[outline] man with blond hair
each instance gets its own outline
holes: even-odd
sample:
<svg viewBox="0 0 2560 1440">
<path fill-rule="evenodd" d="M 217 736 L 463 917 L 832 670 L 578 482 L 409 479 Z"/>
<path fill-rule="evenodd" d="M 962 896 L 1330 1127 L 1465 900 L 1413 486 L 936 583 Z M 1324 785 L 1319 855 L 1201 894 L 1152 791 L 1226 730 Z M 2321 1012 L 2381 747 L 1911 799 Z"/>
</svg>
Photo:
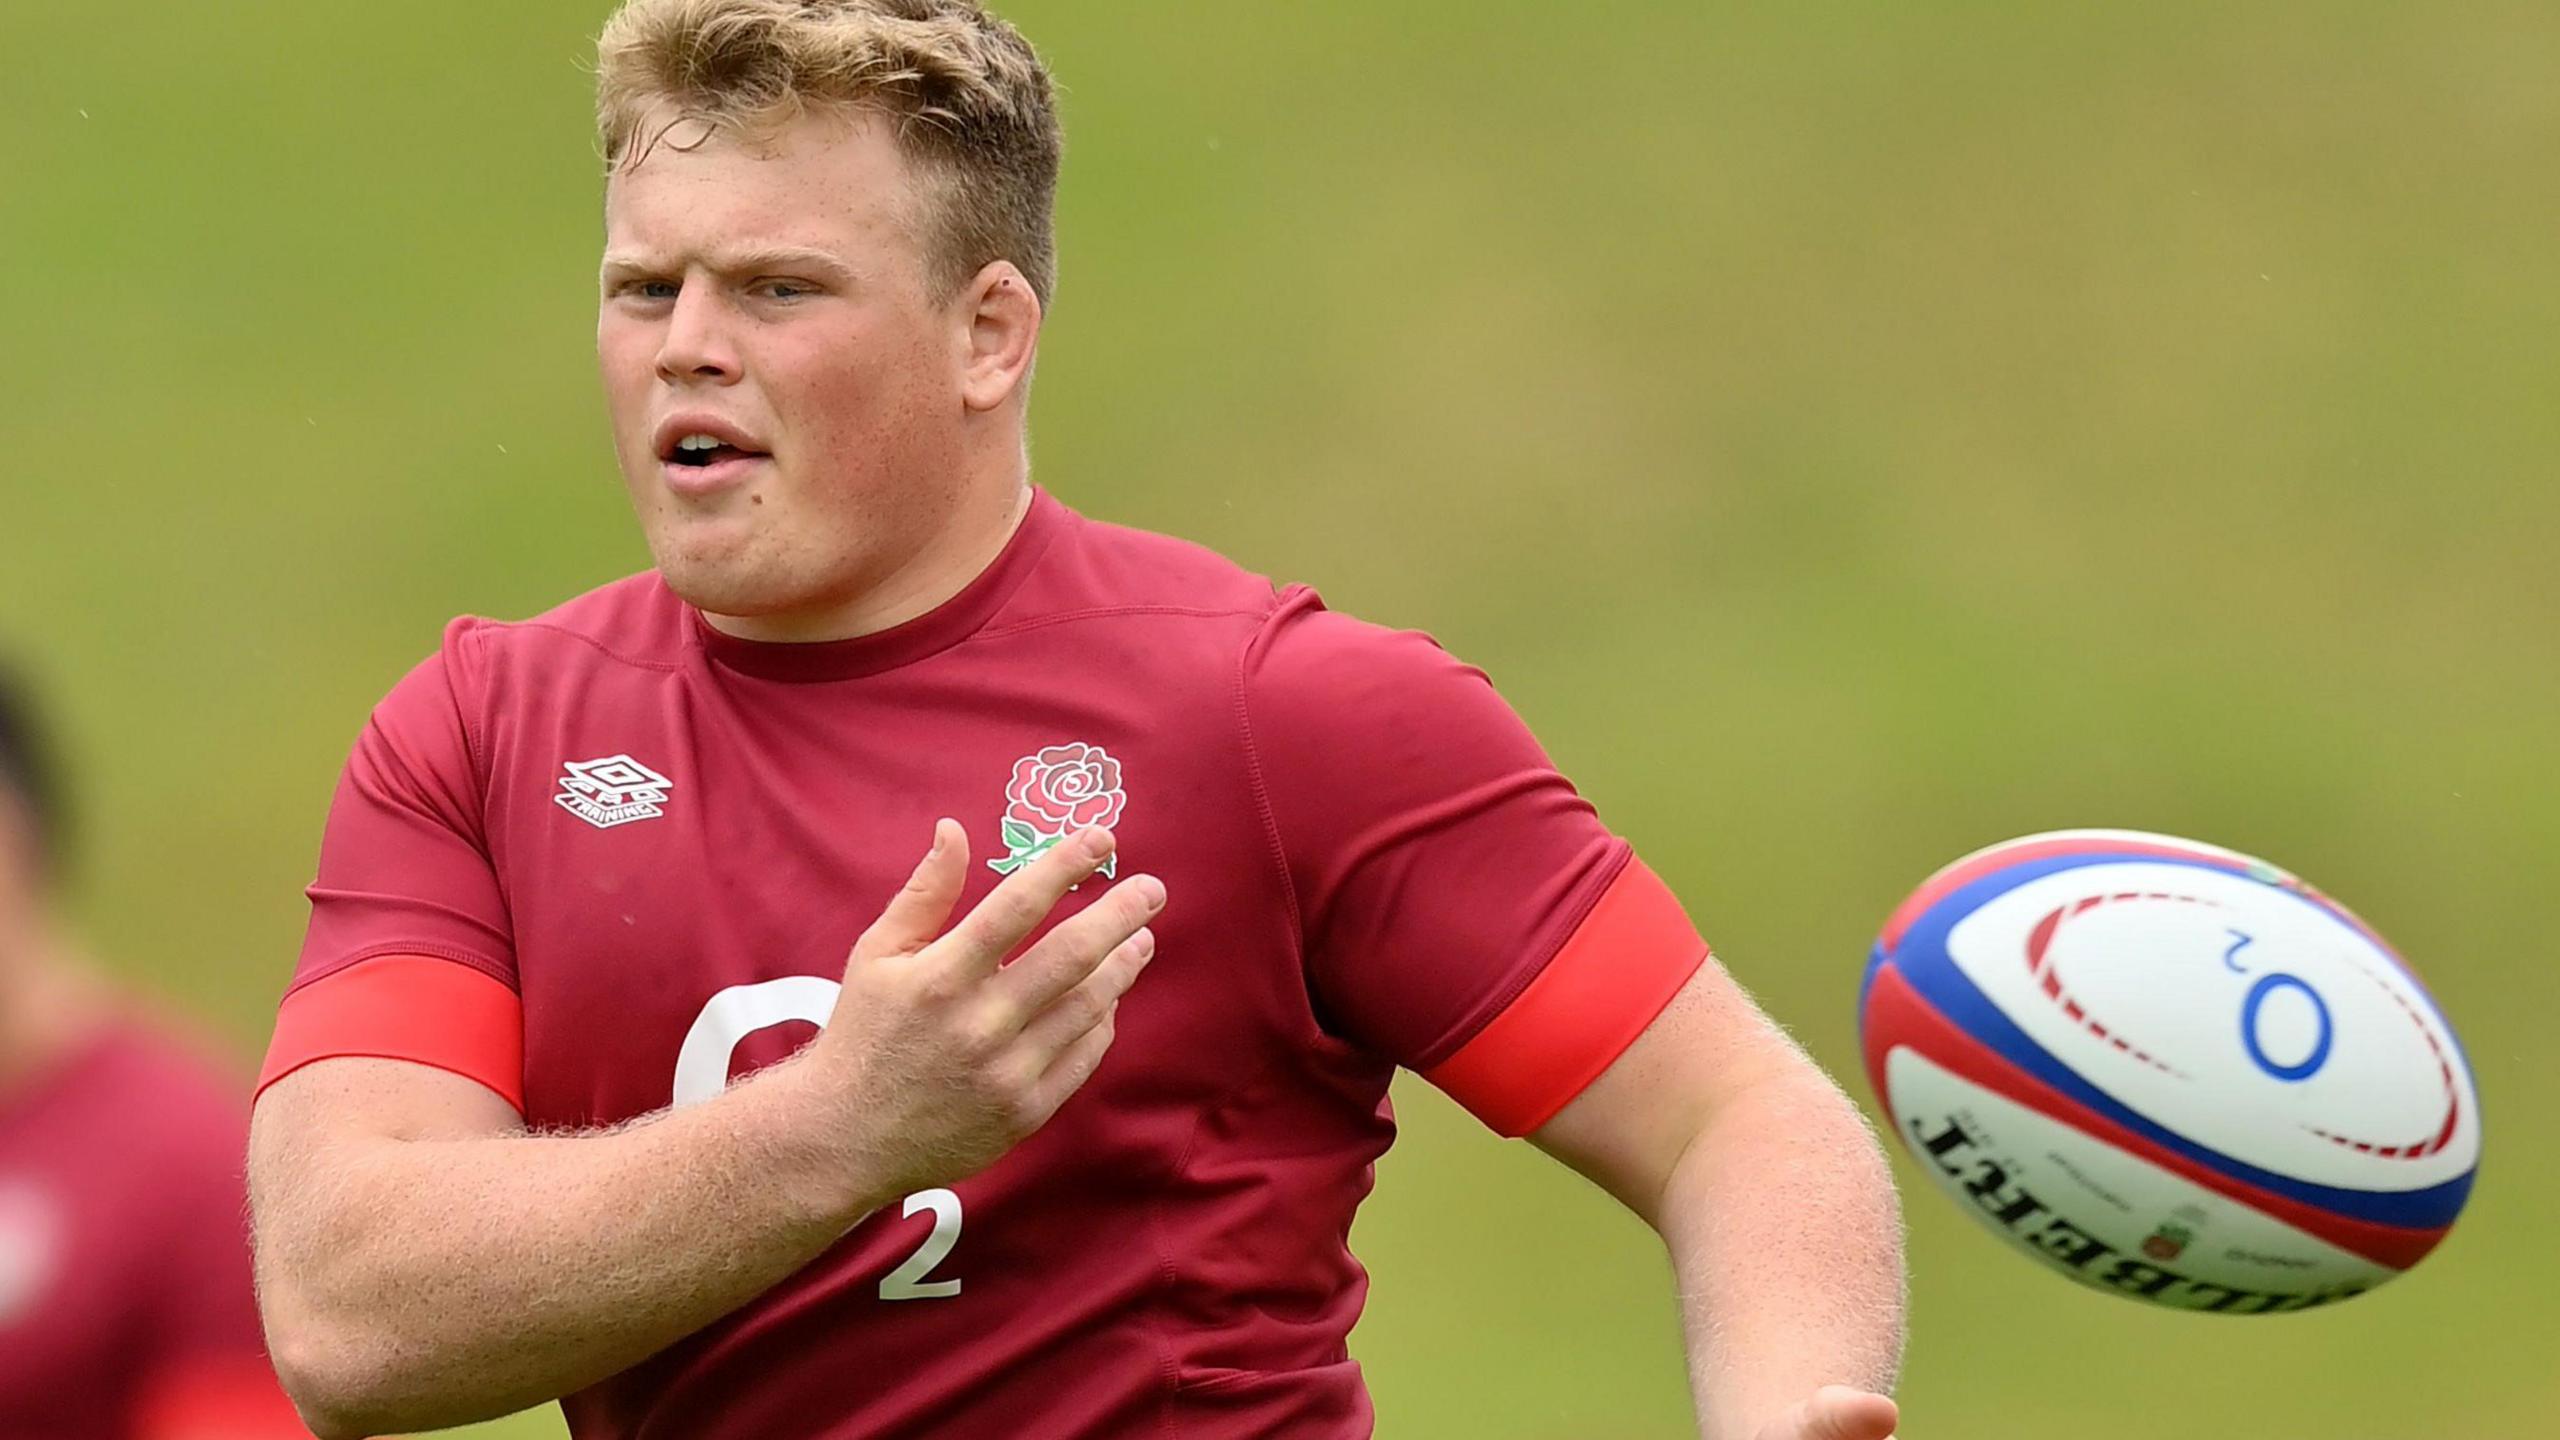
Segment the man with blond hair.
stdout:
<svg viewBox="0 0 2560 1440">
<path fill-rule="evenodd" d="M 621 468 L 656 567 L 517 625 L 463 619 L 373 713 L 332 807 L 301 964 L 281 1010 L 254 1122 L 251 1165 L 264 1309 L 277 1362 L 312 1425 L 331 1438 L 458 1424 L 557 1397 L 580 1440 L 1367 1436 L 1372 1410 L 1346 1342 L 1366 1287 L 1345 1235 L 1392 1130 L 1383 1101 L 1399 1064 L 1592 1178 L 1662 1234 L 1677 1271 L 1703 1433 L 1721 1440 L 1883 1440 L 1902 1337 L 1898 1221 L 1882 1157 L 1846 1100 L 1742 996 L 1661 883 L 1578 797 L 1483 679 L 1420 636 L 1361 624 L 1185 543 L 1083 520 L 1027 477 L 1028 382 L 1056 271 L 1050 221 L 1061 146 L 1050 79 L 1024 39 L 970 0 L 630 0 L 600 40 L 600 119 L 609 172 L 597 349 Z"/>
</svg>

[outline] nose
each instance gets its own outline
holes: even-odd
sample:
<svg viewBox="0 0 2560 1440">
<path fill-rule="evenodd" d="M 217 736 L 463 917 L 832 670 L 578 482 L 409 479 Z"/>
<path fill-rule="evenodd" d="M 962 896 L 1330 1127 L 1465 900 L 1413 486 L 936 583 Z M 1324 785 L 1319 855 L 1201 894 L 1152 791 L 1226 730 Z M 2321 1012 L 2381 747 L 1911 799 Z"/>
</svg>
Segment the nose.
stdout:
<svg viewBox="0 0 2560 1440">
<path fill-rule="evenodd" d="M 671 309 L 655 365 L 660 379 L 671 384 L 706 382 L 720 384 L 734 383 L 743 374 L 737 352 L 725 329 L 725 310 L 713 285 L 690 278 L 683 283 Z"/>
</svg>

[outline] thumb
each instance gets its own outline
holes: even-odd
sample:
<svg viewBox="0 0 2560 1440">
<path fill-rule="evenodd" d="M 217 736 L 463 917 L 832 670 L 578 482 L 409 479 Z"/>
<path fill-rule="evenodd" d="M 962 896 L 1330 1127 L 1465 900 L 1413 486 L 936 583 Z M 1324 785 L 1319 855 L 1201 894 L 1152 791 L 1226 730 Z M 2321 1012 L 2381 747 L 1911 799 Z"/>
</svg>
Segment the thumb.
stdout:
<svg viewBox="0 0 2560 1440">
<path fill-rule="evenodd" d="M 1889 1440 L 1898 1422 L 1898 1406 L 1885 1396 L 1841 1386 L 1823 1386 L 1803 1407 L 1805 1422 L 1798 1433 L 1801 1440 Z"/>
<path fill-rule="evenodd" d="M 931 943 L 945 928 L 961 894 L 967 872 L 968 848 L 965 831 L 954 819 L 937 819 L 931 847 L 909 879 L 855 944 L 851 957 L 854 962 L 915 953 Z"/>
</svg>

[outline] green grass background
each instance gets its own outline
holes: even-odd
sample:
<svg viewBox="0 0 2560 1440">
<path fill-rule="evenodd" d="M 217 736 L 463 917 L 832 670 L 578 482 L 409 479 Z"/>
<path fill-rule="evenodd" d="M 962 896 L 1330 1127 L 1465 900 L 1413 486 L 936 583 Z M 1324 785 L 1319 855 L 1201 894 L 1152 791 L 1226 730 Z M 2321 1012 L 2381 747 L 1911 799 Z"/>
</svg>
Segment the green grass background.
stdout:
<svg viewBox="0 0 2560 1440">
<path fill-rule="evenodd" d="M 1868 937 L 1902 891 L 1956 852 L 2035 828 L 2106 823 L 2178 831 L 2257 851 L 2308 874 L 2398 939 L 2463 1029 L 2491 1113 L 2484 1179 L 2463 1225 L 2416 1275 L 2346 1307 L 2255 1323 L 2156 1313 L 2069 1287 L 2002 1252 L 1934 1192 L 1908 1190 L 1914 1263 L 1909 1436 L 2522 1438 L 2550 1427 L 2560 1262 L 2549 1225 L 2560 734 L 2560 403 L 2560 12 L 2546 3 L 1847 4 L 1019 2 L 1066 84 L 1065 277 L 1035 406 L 1039 477 L 1089 513 L 1189 535 L 1483 663 L 1609 816 L 1675 884 L 1745 982 L 1856 1091 L 1850 1008 Z M 0 4 L 0 387 L 12 436 L 0 485 L 0 638 L 46 680 L 71 732 L 92 823 L 78 906 L 101 953 L 253 1052 L 293 953 L 327 790 L 363 712 L 460 611 L 518 617 L 646 562 L 615 488 L 589 356 L 598 191 L 581 60 L 602 4 Z M 1390 1437 L 1678 1436 L 1687 1414 L 1665 1270 L 1646 1231 L 1570 1175 L 1409 1087 L 1406 1132 L 1354 1237 L 1377 1282 L 1356 1340 Z M 555 1436 L 548 1414 L 480 1433 Z"/>
</svg>

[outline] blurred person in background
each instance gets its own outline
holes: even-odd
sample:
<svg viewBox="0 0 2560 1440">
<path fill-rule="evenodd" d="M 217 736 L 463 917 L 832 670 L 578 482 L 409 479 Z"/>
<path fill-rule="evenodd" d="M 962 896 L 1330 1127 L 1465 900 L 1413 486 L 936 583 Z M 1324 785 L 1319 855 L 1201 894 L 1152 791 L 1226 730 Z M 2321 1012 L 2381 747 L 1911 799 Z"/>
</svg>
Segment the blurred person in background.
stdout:
<svg viewBox="0 0 2560 1440">
<path fill-rule="evenodd" d="M 24 684 L 0 668 L 0 1440 L 267 1440 L 307 1436 L 278 1386 L 264 1349 L 252 1292 L 242 1175 L 247 1123 L 246 1087 L 96 973 L 70 935 L 56 902 L 66 832 L 62 784 Z"/>
<path fill-rule="evenodd" d="M 1027 394 L 1054 273 L 1052 211 L 1061 145 L 1049 74 L 1022 36 L 968 0 L 632 0 L 599 47 L 608 197 L 597 350 L 626 486 L 658 566 L 520 625 L 461 620 L 375 711 L 345 769 L 323 844 L 310 930 L 271 1045 L 250 1146 L 263 1303 L 285 1381 L 323 1436 L 448 1426 L 559 1398 L 580 1440 L 1367 1436 L 1374 1419 L 1347 1337 L 1366 1290 L 1346 1234 L 1394 1129 L 1384 1104 L 1396 1066 L 1424 1073 L 1501 1134 L 1530 1137 L 1654 1226 L 1673 1258 L 1703 1431 L 1714 1440 L 1884 1440 L 1901 1340 L 1901 1251 L 1889 1173 L 1853 1107 L 1724 973 L 1670 891 L 1571 787 L 1484 679 L 1421 636 L 1361 623 L 1184 542 L 1088 521 L 1028 481 Z"/>
</svg>

